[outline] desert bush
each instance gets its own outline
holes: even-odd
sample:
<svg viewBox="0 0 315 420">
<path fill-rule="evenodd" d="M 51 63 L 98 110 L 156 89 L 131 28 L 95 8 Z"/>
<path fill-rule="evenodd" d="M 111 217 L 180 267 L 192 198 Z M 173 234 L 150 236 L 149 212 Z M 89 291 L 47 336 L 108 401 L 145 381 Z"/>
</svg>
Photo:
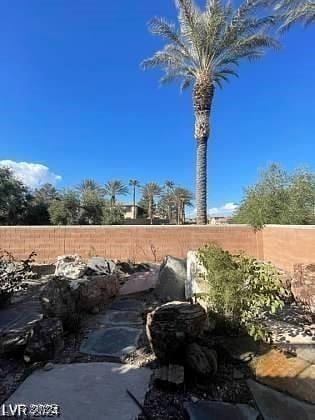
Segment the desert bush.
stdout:
<svg viewBox="0 0 315 420">
<path fill-rule="evenodd" d="M 25 260 L 17 261 L 11 253 L 7 251 L 2 251 L 0 255 L 0 306 L 7 302 L 14 292 L 19 290 L 23 287 L 22 283 L 27 279 L 33 277 L 34 273 L 33 273 L 31 268 L 31 264 L 34 260 L 34 256 L 37 254 L 33 251 Z"/>
<path fill-rule="evenodd" d="M 233 327 L 244 327 L 249 334 L 257 340 L 266 338 L 268 334 L 259 321 L 261 317 L 266 311 L 274 313 L 284 305 L 280 297 L 284 292 L 277 271 L 273 266 L 244 255 L 232 255 L 228 252 L 216 246 L 205 246 L 199 250 L 198 256 L 200 261 L 206 269 L 206 273 L 205 277 L 209 284 L 208 292 L 201 295 L 205 299 L 212 314 L 216 314 L 219 319 L 224 319 Z"/>
</svg>

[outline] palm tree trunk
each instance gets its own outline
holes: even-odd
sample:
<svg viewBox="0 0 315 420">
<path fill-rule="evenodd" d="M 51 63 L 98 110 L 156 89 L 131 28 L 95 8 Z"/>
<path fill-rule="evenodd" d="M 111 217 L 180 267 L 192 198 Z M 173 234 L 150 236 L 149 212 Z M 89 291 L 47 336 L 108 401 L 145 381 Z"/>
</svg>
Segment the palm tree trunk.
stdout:
<svg viewBox="0 0 315 420">
<path fill-rule="evenodd" d="M 149 200 L 149 204 L 148 211 L 150 220 L 150 224 L 153 224 L 153 200 L 151 197 Z"/>
<path fill-rule="evenodd" d="M 134 186 L 133 191 L 133 219 L 136 219 L 136 207 L 135 209 L 136 203 L 136 186 Z"/>
<path fill-rule="evenodd" d="M 197 219 L 197 224 L 207 224 L 207 148 L 210 131 L 210 114 L 212 102 L 214 94 L 214 87 L 207 73 L 199 75 L 197 79 L 194 88 L 193 94 L 195 117 L 195 137 L 197 141 L 196 177 L 196 197 Z"/>
</svg>

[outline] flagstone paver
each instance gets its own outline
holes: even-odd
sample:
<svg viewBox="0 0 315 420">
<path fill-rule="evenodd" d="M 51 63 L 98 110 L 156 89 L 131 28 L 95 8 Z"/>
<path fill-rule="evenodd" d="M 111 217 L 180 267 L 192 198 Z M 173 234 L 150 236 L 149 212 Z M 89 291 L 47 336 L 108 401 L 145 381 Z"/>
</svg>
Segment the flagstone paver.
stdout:
<svg viewBox="0 0 315 420">
<path fill-rule="evenodd" d="M 98 318 L 99 322 L 103 323 L 105 325 L 120 326 L 118 325 L 125 326 L 142 326 L 143 324 L 143 320 L 140 313 L 135 311 L 118 311 L 108 310 L 103 316 Z"/>
<path fill-rule="evenodd" d="M 83 364 L 55 365 L 51 371 L 38 370 L 26 379 L 6 402 L 6 404 L 24 404 L 28 405 L 36 403 L 59 404 L 61 414 L 59 420 L 85 420 L 89 419 L 106 420 L 134 420 L 140 414 L 140 410 L 127 393 L 128 389 L 142 405 L 148 388 L 151 373 L 149 369 L 111 363 L 81 363 Z M 44 417 L 35 417 L 41 419 Z"/>
<path fill-rule="evenodd" d="M 184 403 L 184 407 L 188 415 L 190 420 L 252 420 L 256 420 L 259 414 L 255 409 L 245 404 L 239 404 L 235 405 L 233 404 L 215 401 L 199 401 L 195 403 L 190 402 Z"/>
<path fill-rule="evenodd" d="M 137 299 L 130 299 L 122 298 L 114 301 L 110 307 L 111 310 L 130 311 L 136 311 L 141 313 L 144 309 L 145 306 L 145 302 Z"/>
<path fill-rule="evenodd" d="M 274 388 L 288 393 L 299 399 L 315 403 L 315 366 L 297 357 L 289 356 L 276 350 L 272 350 L 264 355 L 257 358 L 254 368 L 257 380 Z"/>
<path fill-rule="evenodd" d="M 91 333 L 87 339 L 83 340 L 80 348 L 80 352 L 87 354 L 98 356 L 104 356 L 116 361 L 123 361 L 125 357 L 132 353 L 136 350 L 139 339 L 142 333 L 142 329 L 123 326 L 119 327 L 112 327 L 100 329 Z"/>
<path fill-rule="evenodd" d="M 141 301 L 136 299 L 120 298 L 113 302 L 109 310 L 104 314 L 98 315 L 98 321 L 100 328 L 90 333 L 88 337 L 84 339 L 79 350 L 83 353 L 98 356 L 103 356 L 115 361 L 124 361 L 125 358 L 136 350 L 138 345 L 139 340 L 143 332 L 143 323 L 142 314 L 145 304 Z"/>
<path fill-rule="evenodd" d="M 252 380 L 248 380 L 247 383 L 263 416 L 267 420 L 287 420 L 291 419 L 298 420 L 313 420 L 315 417 L 315 405 L 300 401 L 285 394 L 258 383 Z"/>
</svg>

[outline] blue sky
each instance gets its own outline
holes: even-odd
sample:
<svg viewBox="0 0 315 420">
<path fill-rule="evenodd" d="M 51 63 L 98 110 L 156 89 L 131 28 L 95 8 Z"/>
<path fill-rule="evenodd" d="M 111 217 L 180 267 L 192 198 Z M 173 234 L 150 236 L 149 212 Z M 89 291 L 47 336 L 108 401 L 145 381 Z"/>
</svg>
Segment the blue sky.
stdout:
<svg viewBox="0 0 315 420">
<path fill-rule="evenodd" d="M 111 178 L 123 179 L 136 178 L 143 183 L 150 181 L 162 182 L 169 178 L 189 188 L 194 189 L 195 157 L 195 143 L 193 137 L 193 119 L 190 91 L 180 95 L 177 84 L 159 88 L 159 71 L 142 72 L 139 65 L 142 59 L 148 57 L 161 45 L 161 41 L 151 36 L 145 26 L 150 18 L 162 15 L 174 20 L 175 12 L 173 1 L 123 0 L 0 0 L 0 58 L 0 159 L 44 165 L 49 169 L 32 166 L 37 175 L 55 182 L 54 174 L 63 178 L 56 181 L 59 188 L 76 184 L 83 178 L 94 178 L 102 183 Z M 314 141 L 315 121 L 315 56 L 314 49 L 315 27 L 305 30 L 298 26 L 282 37 L 283 47 L 280 52 L 270 52 L 264 59 L 253 64 L 244 62 L 240 68 L 240 78 L 231 80 L 222 91 L 216 92 L 212 117 L 212 134 L 209 144 L 209 208 L 219 208 L 227 203 L 241 200 L 243 188 L 256 180 L 258 171 L 274 160 L 290 170 L 302 165 L 315 169 Z"/>
</svg>

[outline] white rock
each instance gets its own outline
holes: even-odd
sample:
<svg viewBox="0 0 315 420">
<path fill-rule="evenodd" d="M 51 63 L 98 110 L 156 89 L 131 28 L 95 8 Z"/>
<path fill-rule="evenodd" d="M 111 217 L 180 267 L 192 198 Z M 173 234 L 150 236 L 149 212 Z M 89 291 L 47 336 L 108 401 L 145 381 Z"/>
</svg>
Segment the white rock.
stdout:
<svg viewBox="0 0 315 420">
<path fill-rule="evenodd" d="M 200 293 L 206 292 L 209 288 L 208 283 L 204 278 L 206 271 L 204 266 L 200 262 L 198 258 L 197 251 L 188 251 L 187 256 L 187 278 L 185 284 L 185 295 L 186 299 L 191 299 L 195 294 Z"/>
<path fill-rule="evenodd" d="M 59 276 L 68 278 L 74 280 L 78 279 L 84 276 L 87 270 L 87 266 L 81 258 L 80 256 L 76 255 L 67 255 L 63 256 L 58 256 L 55 271 L 55 276 Z"/>
<path fill-rule="evenodd" d="M 116 265 L 112 260 L 108 260 L 102 257 L 91 257 L 87 263 L 87 267 L 95 272 L 95 274 L 106 275 L 112 274 L 114 273 L 116 269 Z"/>
</svg>

